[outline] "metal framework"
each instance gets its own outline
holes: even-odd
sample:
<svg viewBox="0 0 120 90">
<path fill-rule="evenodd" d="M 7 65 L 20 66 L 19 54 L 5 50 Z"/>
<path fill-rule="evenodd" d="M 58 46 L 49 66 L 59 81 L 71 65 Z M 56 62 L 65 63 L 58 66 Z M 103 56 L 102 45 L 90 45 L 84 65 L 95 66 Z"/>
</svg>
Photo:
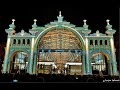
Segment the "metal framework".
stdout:
<svg viewBox="0 0 120 90">
<path fill-rule="evenodd" d="M 107 21 L 106 31 L 105 34 L 100 33 L 98 29 L 95 33 L 91 34 L 90 35 L 91 31 L 86 23 L 86 20 L 83 20 L 84 24 L 83 27 L 77 27 L 69 22 L 63 20 L 63 17 L 60 12 L 58 17 L 56 18 L 59 20 L 51 22 L 43 27 L 41 27 L 37 26 L 36 22 L 37 20 L 35 19 L 31 30 L 30 28 L 29 33 L 28 33 L 23 30 L 20 31 L 22 32 L 16 33 L 15 32 L 14 18 L 12 24 L 9 25 L 9 29 L 4 30 L 8 33 L 7 41 L 5 49 L 5 55 L 2 72 L 5 73 L 16 73 L 22 70 L 25 70 L 25 73 L 34 74 L 43 73 L 47 74 L 48 73 L 53 73 L 60 74 L 58 73 L 71 74 L 75 74 L 86 75 L 91 74 L 89 75 L 96 74 L 102 72 L 104 73 L 102 74 L 113 75 L 118 75 L 117 65 L 115 53 L 114 39 L 113 34 L 117 31 L 113 29 L 112 30 L 112 25 L 109 24 L 109 20 L 105 20 Z"/>
</svg>

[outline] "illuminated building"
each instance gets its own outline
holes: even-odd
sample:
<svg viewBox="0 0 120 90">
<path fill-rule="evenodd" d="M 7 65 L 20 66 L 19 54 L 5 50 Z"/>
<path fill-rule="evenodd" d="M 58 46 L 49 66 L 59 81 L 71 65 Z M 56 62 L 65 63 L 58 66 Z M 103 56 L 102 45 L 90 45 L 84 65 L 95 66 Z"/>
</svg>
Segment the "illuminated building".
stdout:
<svg viewBox="0 0 120 90">
<path fill-rule="evenodd" d="M 35 19 L 31 30 L 30 28 L 29 33 L 28 33 L 23 30 L 20 31 L 22 32 L 16 33 L 15 32 L 14 18 L 12 21 L 14 21 L 9 25 L 10 29 L 6 29 L 7 34 L 8 32 L 7 42 L 5 50 L 5 54 L 3 66 L 2 73 L 17 73 L 16 70 L 25 70 L 25 73 L 34 74 L 43 73 L 47 74 L 49 73 L 53 73 L 60 74 L 58 73 L 68 74 L 87 75 L 98 74 L 101 72 L 106 75 L 118 75 L 117 65 L 115 52 L 114 39 L 113 34 L 117 31 L 113 29 L 112 30 L 112 25 L 109 24 L 109 20 L 105 20 L 107 21 L 106 31 L 105 34 L 100 33 L 98 29 L 95 33 L 91 34 L 91 31 L 86 23 L 87 20 L 83 20 L 84 24 L 82 27 L 77 27 L 69 22 L 63 20 L 63 17 L 60 12 L 58 17 L 57 18 L 58 20 L 51 22 L 43 27 L 39 26 L 37 26 L 36 22 L 38 21 Z"/>
</svg>

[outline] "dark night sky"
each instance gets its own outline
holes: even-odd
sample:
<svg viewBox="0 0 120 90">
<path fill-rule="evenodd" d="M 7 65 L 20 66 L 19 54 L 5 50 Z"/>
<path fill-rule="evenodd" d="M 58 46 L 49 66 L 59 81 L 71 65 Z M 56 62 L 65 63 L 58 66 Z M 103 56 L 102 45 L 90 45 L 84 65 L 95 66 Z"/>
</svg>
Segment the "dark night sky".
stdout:
<svg viewBox="0 0 120 90">
<path fill-rule="evenodd" d="M 95 32 L 97 30 L 101 30 L 99 31 L 105 33 L 106 19 L 110 19 L 111 20 L 110 22 L 113 26 L 114 29 L 118 30 L 118 22 L 119 17 L 118 15 L 119 11 L 115 5 L 116 5 L 117 1 L 116 2 L 112 0 L 110 2 L 110 0 L 106 2 L 94 0 L 95 1 L 89 0 L 91 1 L 83 0 L 85 1 L 80 0 L 76 1 L 71 0 L 67 1 L 66 2 L 61 0 L 59 1 L 51 1 L 53 0 L 48 1 L 42 0 L 38 2 L 39 1 L 33 0 L 35 1 L 30 0 L 27 2 L 20 0 L 19 2 L 18 0 L 14 1 L 10 0 L 10 2 L 1 2 L 0 5 L 0 41 L 5 42 L 3 41 L 7 42 L 6 41 L 7 34 L 5 33 L 5 29 L 9 28 L 9 24 L 11 24 L 11 19 L 14 18 L 16 19 L 15 23 L 16 27 L 16 32 L 18 32 L 22 29 L 25 29 L 23 30 L 28 31 L 33 23 L 33 19 L 35 18 L 38 20 L 37 23 L 40 26 L 42 26 L 48 23 L 57 19 L 58 13 L 60 11 L 62 11 L 62 15 L 64 16 L 64 20 L 66 20 L 77 26 L 82 26 L 83 24 L 83 19 L 87 19 L 88 20 L 87 23 L 92 31 L 93 32 Z"/>
</svg>

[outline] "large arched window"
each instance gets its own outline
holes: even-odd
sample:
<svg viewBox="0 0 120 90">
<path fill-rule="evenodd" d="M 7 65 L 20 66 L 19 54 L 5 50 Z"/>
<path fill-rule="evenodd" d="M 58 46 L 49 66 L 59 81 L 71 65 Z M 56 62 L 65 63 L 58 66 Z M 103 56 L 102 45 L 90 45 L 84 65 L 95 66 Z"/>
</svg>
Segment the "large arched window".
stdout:
<svg viewBox="0 0 120 90">
<path fill-rule="evenodd" d="M 104 74 L 108 74 L 108 69 L 106 56 L 105 56 L 101 53 L 96 53 L 95 54 L 94 53 L 92 57 L 92 61 L 91 65 L 92 63 L 92 68 L 93 74 L 99 74 L 99 72 L 102 72 Z"/>
<path fill-rule="evenodd" d="M 83 47 L 81 42 L 79 38 L 72 32 L 66 29 L 56 28 L 55 29 L 48 31 L 40 40 L 38 44 L 38 51 L 41 51 L 38 53 L 37 62 L 38 63 L 37 66 L 38 66 L 39 63 L 43 62 L 47 63 L 45 62 L 53 62 L 56 66 L 58 70 L 60 70 L 64 71 L 65 65 L 67 64 L 71 64 L 68 66 L 72 67 L 70 68 L 70 72 L 71 74 L 78 73 L 82 73 L 82 63 L 81 56 L 82 58 L 81 54 L 80 54 Z M 38 73 L 40 71 L 39 67 L 38 69 Z M 45 67 L 47 66 L 46 64 Z M 50 50 L 52 51 L 49 51 Z"/>
<path fill-rule="evenodd" d="M 10 66 L 11 68 L 11 72 L 16 73 L 20 73 L 22 71 L 26 72 L 26 71 L 28 64 L 28 54 L 27 54 L 24 52 L 16 52 L 13 56 L 11 62 L 11 66 Z"/>
</svg>

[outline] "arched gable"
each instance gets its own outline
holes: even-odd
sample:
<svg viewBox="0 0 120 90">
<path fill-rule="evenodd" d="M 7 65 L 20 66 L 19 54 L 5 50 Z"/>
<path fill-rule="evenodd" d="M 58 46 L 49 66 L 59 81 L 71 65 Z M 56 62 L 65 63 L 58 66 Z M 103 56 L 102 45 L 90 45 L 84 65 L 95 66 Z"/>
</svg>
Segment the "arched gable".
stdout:
<svg viewBox="0 0 120 90">
<path fill-rule="evenodd" d="M 81 34 L 76 30 L 75 29 L 64 25 L 63 27 L 62 25 L 62 28 L 66 28 L 66 30 L 70 31 L 78 37 L 82 44 L 82 48 L 85 49 L 85 42 Z M 55 30 L 53 29 L 58 27 L 57 26 L 54 26 L 47 28 L 40 33 L 39 34 L 36 39 L 35 42 L 35 48 L 37 48 L 37 46 L 41 38 L 48 32 L 52 30 Z"/>
</svg>

